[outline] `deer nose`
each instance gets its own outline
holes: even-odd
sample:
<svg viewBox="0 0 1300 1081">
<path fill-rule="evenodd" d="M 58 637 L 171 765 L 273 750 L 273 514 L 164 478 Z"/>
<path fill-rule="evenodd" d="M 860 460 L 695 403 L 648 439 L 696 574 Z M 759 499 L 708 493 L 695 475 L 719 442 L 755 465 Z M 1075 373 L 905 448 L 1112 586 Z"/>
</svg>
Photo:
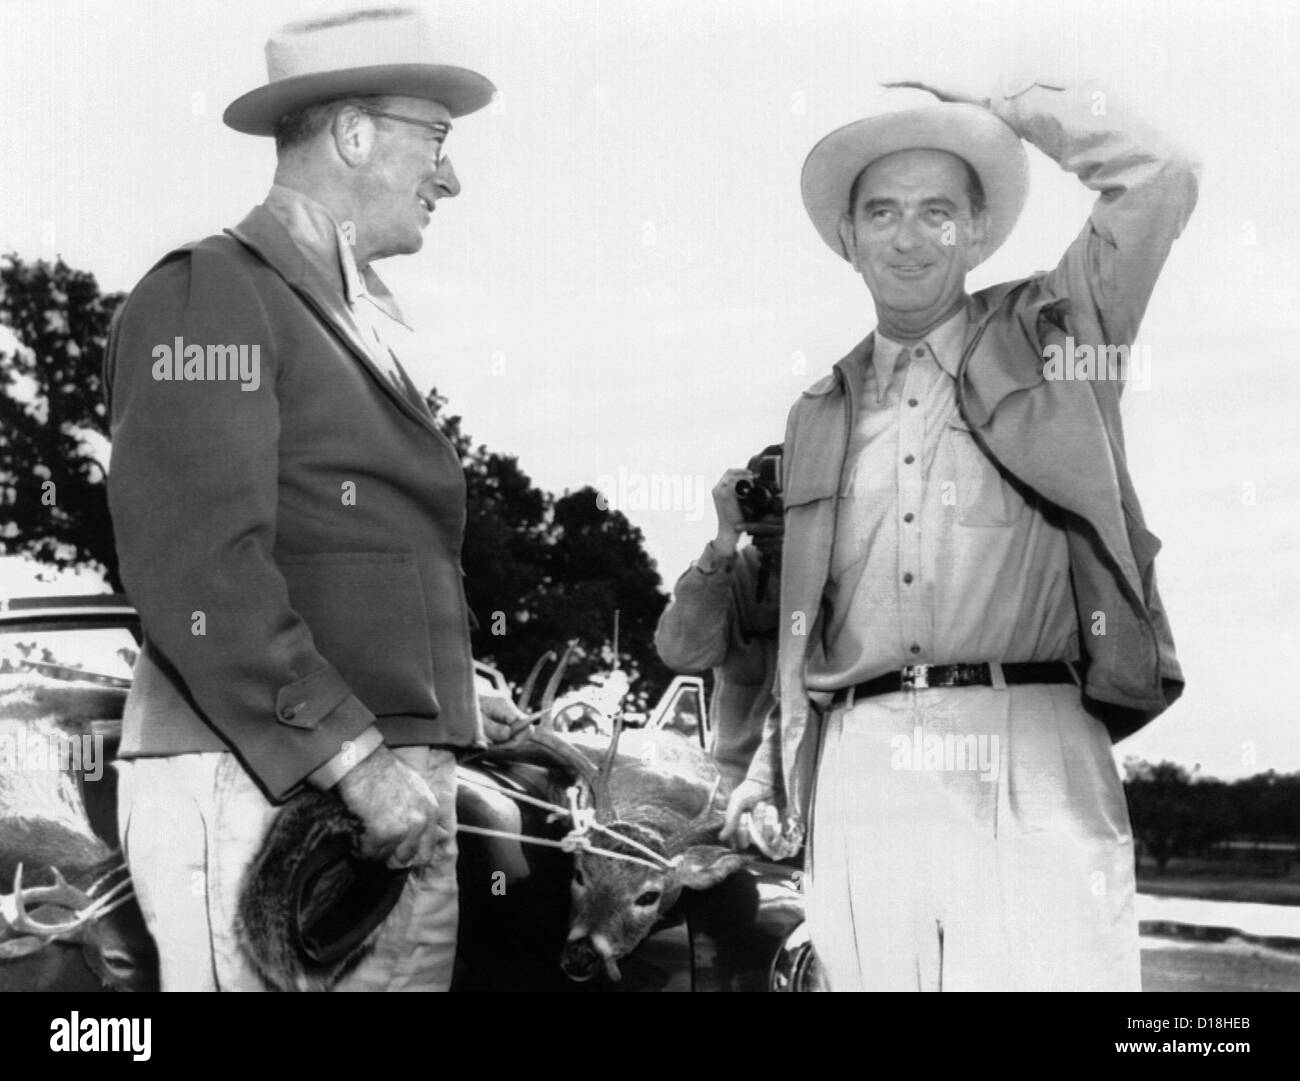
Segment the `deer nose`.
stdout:
<svg viewBox="0 0 1300 1081">
<path fill-rule="evenodd" d="M 566 976 L 577 982 L 583 982 L 592 978 L 601 966 L 601 958 L 590 938 L 588 937 L 573 941 L 567 944 L 561 959 L 561 967 Z"/>
</svg>

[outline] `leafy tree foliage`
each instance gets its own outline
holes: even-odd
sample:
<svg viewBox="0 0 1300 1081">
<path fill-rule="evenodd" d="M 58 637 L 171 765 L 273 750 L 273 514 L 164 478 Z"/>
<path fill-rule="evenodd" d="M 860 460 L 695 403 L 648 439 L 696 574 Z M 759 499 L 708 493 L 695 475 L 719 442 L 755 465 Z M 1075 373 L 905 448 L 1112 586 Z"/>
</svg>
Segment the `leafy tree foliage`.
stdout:
<svg viewBox="0 0 1300 1081">
<path fill-rule="evenodd" d="M 576 643 L 566 686 L 611 667 L 615 612 L 621 617 L 617 663 L 634 678 L 633 691 L 643 700 L 658 693 L 671 677 L 653 652 L 653 628 L 666 601 L 653 563 L 645 553 L 643 535 L 621 513 L 600 511 L 591 488 L 556 498 L 536 488 L 514 457 L 476 446 L 434 390 L 428 400 L 463 463 L 467 481 L 467 524 L 463 558 L 470 604 L 481 624 L 473 636 L 476 655 L 495 662 L 512 682 L 522 683 L 538 655 Z M 27 263 L 12 255 L 0 262 L 0 552 L 27 555 L 61 570 L 87 566 L 102 572 L 113 589 L 121 589 L 105 490 L 108 426 L 101 375 L 110 319 L 124 295 L 102 295 L 93 275 L 72 269 L 61 261 Z"/>
<path fill-rule="evenodd" d="M 480 624 L 472 639 L 476 656 L 494 663 L 517 686 L 523 683 L 536 660 L 549 650 L 559 656 L 569 643 L 575 643 L 564 686 L 579 684 L 612 666 L 615 613 L 619 615 L 617 663 L 633 677 L 632 695 L 643 703 L 654 700 L 672 678 L 653 648 L 653 631 L 666 601 L 655 565 L 644 550 L 644 535 L 619 512 L 599 509 L 596 492 L 589 487 L 555 498 L 535 488 L 514 457 L 488 451 L 463 433 L 459 416 L 446 414 L 447 401 L 434 390 L 427 400 L 444 432 L 463 459 L 467 483 L 467 525 L 462 559 L 469 602 Z"/>
<path fill-rule="evenodd" d="M 0 550 L 7 554 L 24 554 L 60 569 L 90 566 L 104 574 L 114 588 L 120 587 L 105 490 L 108 420 L 103 398 L 101 372 L 109 321 L 123 294 L 101 295 L 94 275 L 69 268 L 62 260 L 26 263 L 12 254 L 0 260 Z"/>
<path fill-rule="evenodd" d="M 1125 786 L 1135 837 L 1163 871 L 1172 857 L 1205 856 L 1226 840 L 1246 841 L 1260 846 L 1266 842 L 1300 843 L 1300 774 L 1283 775 L 1273 771 L 1230 782 L 1214 778 L 1196 778 L 1185 767 L 1167 761 L 1156 764 L 1131 760 L 1126 763 Z"/>
</svg>

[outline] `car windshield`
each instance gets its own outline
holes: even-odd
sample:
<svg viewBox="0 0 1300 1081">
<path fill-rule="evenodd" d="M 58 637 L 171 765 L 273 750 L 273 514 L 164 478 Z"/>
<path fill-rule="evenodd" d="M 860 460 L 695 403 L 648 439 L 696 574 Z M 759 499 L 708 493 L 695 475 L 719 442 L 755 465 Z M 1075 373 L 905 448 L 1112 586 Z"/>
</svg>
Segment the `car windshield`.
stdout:
<svg viewBox="0 0 1300 1081">
<path fill-rule="evenodd" d="M 0 628 L 0 673 L 39 672 L 56 679 L 121 682 L 130 680 L 138 648 L 133 634 L 125 626 L 96 626 L 44 628 L 32 627 Z"/>
</svg>

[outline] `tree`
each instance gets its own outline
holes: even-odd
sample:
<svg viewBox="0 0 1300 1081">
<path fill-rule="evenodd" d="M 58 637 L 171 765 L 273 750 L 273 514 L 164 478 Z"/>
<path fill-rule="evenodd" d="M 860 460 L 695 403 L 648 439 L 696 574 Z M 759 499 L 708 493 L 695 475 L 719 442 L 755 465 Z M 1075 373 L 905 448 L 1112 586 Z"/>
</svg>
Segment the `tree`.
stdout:
<svg viewBox="0 0 1300 1081">
<path fill-rule="evenodd" d="M 516 459 L 475 445 L 435 389 L 426 399 L 466 469 L 467 517 L 462 559 L 469 602 L 481 624 L 472 637 L 476 655 L 495 662 L 514 683 L 521 684 L 538 655 L 576 643 L 569 684 L 613 664 L 611 646 L 615 612 L 620 612 L 619 664 L 634 678 L 633 693 L 643 700 L 665 687 L 669 676 L 653 649 L 653 627 L 666 601 L 653 563 L 645 553 L 642 534 L 620 513 L 599 511 L 591 488 L 556 499 L 535 487 Z M 110 321 L 124 294 L 102 295 L 93 275 L 71 269 L 61 261 L 26 264 L 15 255 L 0 261 L 0 552 L 27 555 L 60 569 L 88 567 L 102 572 L 113 589 L 121 589 L 105 487 L 109 428 L 101 375 Z"/>
<path fill-rule="evenodd" d="M 582 684 L 593 673 L 606 671 L 615 663 L 612 648 L 615 613 L 619 613 L 618 663 L 632 678 L 632 697 L 642 703 L 656 697 L 672 678 L 653 647 L 653 631 L 666 601 L 655 565 L 644 550 L 644 535 L 618 511 L 600 511 L 594 489 L 585 488 L 557 499 L 533 486 L 514 457 L 488 451 L 462 432 L 460 417 L 446 413 L 447 400 L 433 390 L 426 399 L 444 433 L 461 456 L 467 482 L 467 524 L 462 556 L 468 601 L 480 625 L 472 637 L 475 655 L 496 665 L 516 687 L 523 682 L 537 658 L 552 650 L 558 657 L 570 643 L 575 643 L 564 685 Z"/>
<path fill-rule="evenodd" d="M 103 398 L 101 373 L 109 323 L 124 294 L 101 295 L 94 275 L 69 268 L 63 261 L 26 263 L 13 254 L 0 259 L 0 552 L 27 555 L 60 569 L 88 567 L 102 572 L 113 588 L 120 588 L 105 486 L 107 458 L 108 417 Z"/>
</svg>

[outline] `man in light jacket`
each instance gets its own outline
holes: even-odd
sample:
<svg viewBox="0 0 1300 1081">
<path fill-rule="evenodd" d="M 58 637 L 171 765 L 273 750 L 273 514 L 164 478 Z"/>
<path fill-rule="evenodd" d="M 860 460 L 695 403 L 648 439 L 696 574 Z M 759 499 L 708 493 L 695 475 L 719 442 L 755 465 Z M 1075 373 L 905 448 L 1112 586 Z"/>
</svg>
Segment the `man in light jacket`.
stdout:
<svg viewBox="0 0 1300 1081">
<path fill-rule="evenodd" d="M 862 275 L 873 298 L 878 326 L 794 405 L 787 428 L 783 482 L 786 513 L 780 628 L 780 708 L 729 808 L 728 834 L 788 853 L 808 835 L 807 902 L 811 937 L 832 989 L 1139 989 L 1133 846 L 1125 800 L 1109 747 L 1172 704 L 1184 683 L 1152 568 L 1159 542 L 1146 528 L 1126 464 L 1119 405 L 1129 350 L 1160 270 L 1195 203 L 1199 167 L 1188 154 L 1120 110 L 1102 93 L 1025 81 L 988 95 L 907 83 L 940 99 L 891 108 L 827 135 L 812 151 L 803 170 L 804 203 L 823 240 Z M 967 295 L 964 280 L 1009 235 L 1027 195 L 1025 139 L 1099 194 L 1090 218 L 1054 270 Z M 785 809 L 784 835 L 765 834 L 753 821 L 774 802 Z"/>
<path fill-rule="evenodd" d="M 728 793 L 743 780 L 761 737 L 767 715 L 776 706 L 775 689 L 781 527 L 779 507 L 760 522 L 747 522 L 736 492 L 738 482 L 753 482 L 762 457 L 781 448 L 773 447 L 751 460 L 749 468 L 727 470 L 712 491 L 718 522 L 717 535 L 676 582 L 671 601 L 662 614 L 655 632 L 655 647 L 667 667 L 684 674 L 712 669 L 713 689 L 709 710 L 712 732 L 710 753 L 722 772 Z M 739 549 L 740 533 L 751 530 L 754 542 Z"/>
</svg>

